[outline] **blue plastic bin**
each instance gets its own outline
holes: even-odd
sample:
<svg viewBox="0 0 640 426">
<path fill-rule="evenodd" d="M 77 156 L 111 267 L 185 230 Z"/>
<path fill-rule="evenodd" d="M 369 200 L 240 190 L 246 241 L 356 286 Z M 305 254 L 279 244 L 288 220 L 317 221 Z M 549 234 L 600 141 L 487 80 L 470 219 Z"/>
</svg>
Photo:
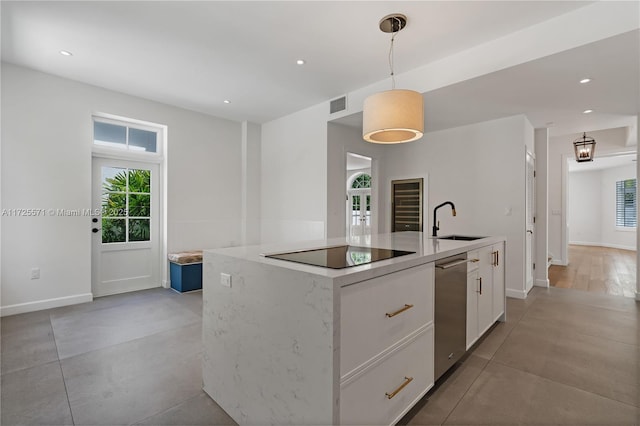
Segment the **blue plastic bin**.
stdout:
<svg viewBox="0 0 640 426">
<path fill-rule="evenodd" d="M 170 262 L 170 276 L 171 286 L 175 291 L 184 292 L 202 289 L 202 263 L 181 264 Z"/>
</svg>

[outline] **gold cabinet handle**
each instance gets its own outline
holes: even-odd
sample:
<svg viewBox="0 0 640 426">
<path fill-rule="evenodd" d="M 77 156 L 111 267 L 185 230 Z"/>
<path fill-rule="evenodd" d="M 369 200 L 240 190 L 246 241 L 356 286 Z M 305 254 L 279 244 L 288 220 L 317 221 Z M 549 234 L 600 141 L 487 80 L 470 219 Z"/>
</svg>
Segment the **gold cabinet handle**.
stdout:
<svg viewBox="0 0 640 426">
<path fill-rule="evenodd" d="M 406 311 L 415 306 L 412 304 L 405 304 L 404 307 L 394 312 L 384 314 L 389 318 L 391 318 L 401 313 Z"/>
<path fill-rule="evenodd" d="M 397 389 L 390 393 L 385 393 L 385 394 L 388 399 L 392 399 L 395 396 L 405 387 L 413 380 L 413 377 L 406 377 L 405 375 L 405 380 Z"/>
</svg>

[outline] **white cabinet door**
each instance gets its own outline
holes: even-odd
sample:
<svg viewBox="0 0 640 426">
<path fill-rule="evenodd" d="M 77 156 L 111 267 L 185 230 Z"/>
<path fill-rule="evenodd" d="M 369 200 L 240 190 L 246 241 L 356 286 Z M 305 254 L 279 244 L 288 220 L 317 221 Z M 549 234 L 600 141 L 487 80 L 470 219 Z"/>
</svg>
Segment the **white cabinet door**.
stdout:
<svg viewBox="0 0 640 426">
<path fill-rule="evenodd" d="M 479 255 L 480 259 L 479 266 L 479 274 L 477 295 L 478 315 L 478 335 L 480 336 L 494 323 L 493 310 L 493 263 L 492 246 L 479 248 Z"/>
<path fill-rule="evenodd" d="M 466 334 L 466 349 L 468 350 L 477 339 L 479 337 L 478 318 L 478 311 L 477 294 L 479 279 L 479 274 L 477 268 L 467 274 L 467 311 Z"/>
<path fill-rule="evenodd" d="M 468 259 L 480 259 L 476 266 L 469 262 L 467 281 L 467 329 L 466 344 L 468 349 L 482 336 L 505 311 L 504 272 L 504 243 L 499 243 L 495 245 L 483 247 L 477 250 L 468 252 Z"/>
<path fill-rule="evenodd" d="M 496 321 L 505 313 L 505 278 L 504 255 L 504 243 L 500 243 L 492 246 L 492 264 L 493 296 L 493 320 Z"/>
</svg>

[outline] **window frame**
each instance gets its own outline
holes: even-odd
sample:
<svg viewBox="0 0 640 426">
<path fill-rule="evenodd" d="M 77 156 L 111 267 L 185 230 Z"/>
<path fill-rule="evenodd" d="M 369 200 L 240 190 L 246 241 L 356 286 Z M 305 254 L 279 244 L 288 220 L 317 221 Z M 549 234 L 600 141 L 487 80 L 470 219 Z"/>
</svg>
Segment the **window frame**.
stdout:
<svg viewBox="0 0 640 426">
<path fill-rule="evenodd" d="M 104 233 L 102 236 L 102 245 L 125 244 L 129 245 L 134 244 L 147 243 L 151 242 L 151 234 L 149 234 L 149 238 L 145 240 L 131 240 L 131 220 L 148 220 L 150 228 L 153 220 L 152 213 L 152 201 L 154 196 L 153 191 L 153 170 L 128 167 L 120 169 L 124 170 L 126 181 L 126 186 L 124 191 L 113 191 L 104 189 L 104 182 L 102 182 L 102 197 L 111 194 L 118 194 L 124 196 L 125 206 L 123 215 L 105 215 L 105 205 L 101 206 L 102 210 L 101 221 L 102 229 L 105 229 L 104 220 L 125 220 L 125 237 L 124 241 L 104 241 Z M 131 171 L 149 171 L 149 192 L 131 191 L 130 182 Z M 132 215 L 130 204 L 132 195 L 141 195 L 149 197 L 148 216 Z"/>
<path fill-rule="evenodd" d="M 616 230 L 632 232 L 637 229 L 638 214 L 637 207 L 638 200 L 637 199 L 637 178 L 633 178 L 629 179 L 617 180 L 615 184 L 615 226 Z M 634 213 L 634 217 L 627 219 L 625 210 L 625 203 L 624 196 L 627 194 L 633 194 Z M 634 183 L 632 191 L 627 192 L 625 190 L 627 181 L 633 181 Z M 628 223 L 634 222 L 634 225 L 628 225 Z M 618 221 L 622 218 L 622 223 Z M 620 210 L 622 207 L 622 213 Z"/>
<path fill-rule="evenodd" d="M 99 113 L 92 114 L 91 129 L 92 134 L 91 139 L 92 151 L 92 155 L 101 157 L 158 163 L 162 161 L 164 153 L 164 142 L 166 126 L 158 124 L 106 114 Z M 130 150 L 128 145 L 122 145 L 126 148 L 118 148 L 95 144 L 95 124 L 96 122 L 125 127 L 127 130 L 127 138 L 129 128 L 154 132 L 156 133 L 156 152 Z"/>
</svg>

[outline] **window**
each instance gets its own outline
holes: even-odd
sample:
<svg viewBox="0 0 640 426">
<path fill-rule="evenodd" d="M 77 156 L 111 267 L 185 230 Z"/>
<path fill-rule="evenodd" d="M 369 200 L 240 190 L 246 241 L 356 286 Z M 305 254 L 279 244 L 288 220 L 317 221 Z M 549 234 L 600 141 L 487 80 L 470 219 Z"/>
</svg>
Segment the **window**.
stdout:
<svg viewBox="0 0 640 426">
<path fill-rule="evenodd" d="M 117 124 L 113 122 L 103 121 L 99 121 L 94 118 L 94 145 L 113 149 L 126 150 L 132 152 L 158 153 L 158 134 L 157 130 L 131 127 L 125 124 Z"/>
<path fill-rule="evenodd" d="M 351 226 L 363 225 L 367 226 L 371 226 L 371 176 L 366 173 L 360 173 L 354 178 L 348 191 L 351 199 Z"/>
<path fill-rule="evenodd" d="M 621 227 L 637 227 L 637 221 L 636 184 L 636 179 L 627 179 L 629 180 L 617 181 L 616 184 L 616 226 Z"/>
<path fill-rule="evenodd" d="M 359 175 L 354 179 L 354 180 L 351 187 L 352 189 L 369 188 L 371 187 L 371 176 L 368 174 L 364 173 Z"/>
<path fill-rule="evenodd" d="M 102 167 L 102 243 L 119 243 L 145 241 L 150 241 L 151 195 L 151 170 L 145 170 L 109 167 Z"/>
</svg>

